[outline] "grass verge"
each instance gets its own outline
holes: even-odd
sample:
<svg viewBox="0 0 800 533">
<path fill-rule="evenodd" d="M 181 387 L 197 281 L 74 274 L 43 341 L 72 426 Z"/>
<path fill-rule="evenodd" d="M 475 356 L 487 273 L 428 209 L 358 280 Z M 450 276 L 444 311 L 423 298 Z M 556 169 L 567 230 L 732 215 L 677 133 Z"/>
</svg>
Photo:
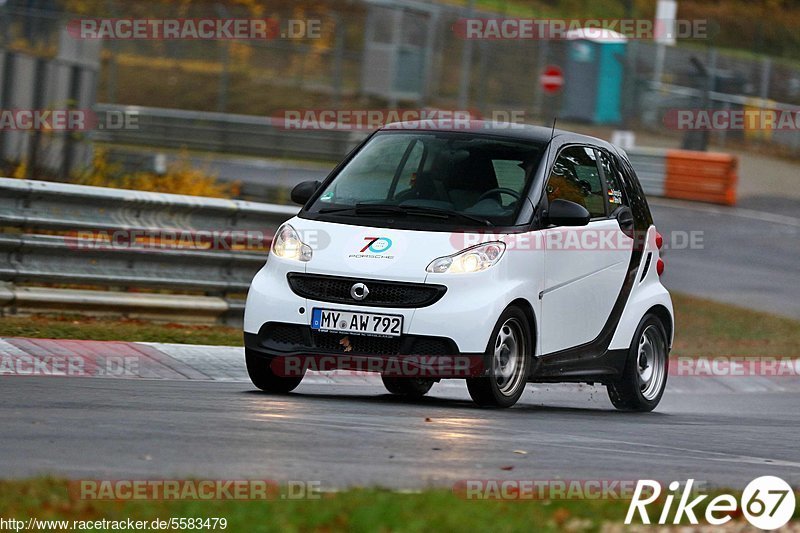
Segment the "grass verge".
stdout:
<svg viewBox="0 0 800 533">
<path fill-rule="evenodd" d="M 705 356 L 755 356 L 800 357 L 800 321 L 789 319 L 677 293 L 673 295 L 676 317 L 676 332 L 673 355 L 686 357 Z M 78 316 L 46 317 L 42 316 L 26 317 L 5 316 L 0 321 L 0 336 L 97 340 L 110 340 L 240 346 L 242 341 L 241 329 L 225 326 L 205 326 L 156 323 L 138 320 L 90 318 Z"/>
<path fill-rule="evenodd" d="M 73 315 L 56 316 L 37 316 L 23 317 L 7 316 L 0 319 L 0 337 L 23 337 L 36 338 L 131 341 L 207 345 L 238 346 L 242 344 L 242 329 L 221 325 L 209 326 L 151 322 L 142 320 L 126 319 L 96 318 Z"/>
<path fill-rule="evenodd" d="M 0 516 L 22 520 L 34 517 L 39 520 L 69 520 L 70 530 L 75 529 L 72 521 L 117 520 L 151 521 L 155 519 L 166 520 L 173 518 L 224 518 L 227 522 L 226 531 L 277 532 L 311 531 L 328 532 L 344 531 L 359 532 L 386 531 L 493 531 L 504 532 L 537 530 L 584 532 L 596 531 L 613 532 L 626 530 L 622 524 L 630 501 L 623 499 L 527 500 L 523 501 L 469 500 L 447 489 L 429 489 L 413 495 L 380 489 L 358 489 L 322 494 L 319 499 L 294 500 L 281 498 L 253 501 L 88 501 L 69 490 L 67 481 L 51 479 L 35 479 L 24 481 L 0 481 Z M 733 521 L 728 524 L 738 531 L 745 524 L 740 512 L 733 512 Z M 660 514 L 661 506 L 657 503 L 647 509 L 655 520 Z M 704 505 L 710 497 L 695 508 L 699 518 L 704 514 Z"/>
<path fill-rule="evenodd" d="M 672 355 L 677 356 L 689 357 L 700 356 L 755 356 L 800 357 L 800 321 L 702 299 L 679 293 L 672 293 L 675 312 L 676 332 Z"/>
</svg>

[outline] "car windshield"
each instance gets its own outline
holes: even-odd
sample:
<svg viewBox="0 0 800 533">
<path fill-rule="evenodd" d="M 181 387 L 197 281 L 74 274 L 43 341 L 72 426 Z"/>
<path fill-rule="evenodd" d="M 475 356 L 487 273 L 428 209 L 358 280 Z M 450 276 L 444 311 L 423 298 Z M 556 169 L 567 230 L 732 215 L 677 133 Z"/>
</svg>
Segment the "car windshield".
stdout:
<svg viewBox="0 0 800 533">
<path fill-rule="evenodd" d="M 531 175 L 538 166 L 544 145 L 533 142 L 461 133 L 381 132 L 371 139 L 322 191 L 307 212 L 336 217 L 380 217 L 386 215 L 433 224 L 456 224 L 463 227 L 513 225 Z"/>
</svg>

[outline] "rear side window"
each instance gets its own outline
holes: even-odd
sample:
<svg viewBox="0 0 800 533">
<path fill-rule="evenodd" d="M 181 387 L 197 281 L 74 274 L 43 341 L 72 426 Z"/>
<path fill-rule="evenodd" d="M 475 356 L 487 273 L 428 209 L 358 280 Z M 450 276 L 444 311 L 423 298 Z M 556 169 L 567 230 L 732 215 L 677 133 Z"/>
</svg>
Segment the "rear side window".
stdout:
<svg viewBox="0 0 800 533">
<path fill-rule="evenodd" d="M 551 171 L 546 188 L 548 203 L 559 198 L 577 203 L 585 207 L 593 218 L 606 216 L 605 193 L 598 168 L 597 161 L 594 149 L 582 146 L 564 148 L 555 162 Z"/>
<path fill-rule="evenodd" d="M 622 156 L 615 156 L 614 159 L 625 177 L 624 183 L 627 196 L 630 206 L 633 211 L 637 226 L 640 231 L 646 230 L 649 226 L 653 224 L 653 219 L 643 189 L 629 160 Z"/>
<path fill-rule="evenodd" d="M 623 185 L 624 181 L 620 169 L 614 160 L 607 154 L 601 151 L 600 154 L 600 160 L 607 186 L 607 194 L 609 205 L 609 211 L 612 212 L 618 207 L 622 205 L 629 205 Z"/>
</svg>

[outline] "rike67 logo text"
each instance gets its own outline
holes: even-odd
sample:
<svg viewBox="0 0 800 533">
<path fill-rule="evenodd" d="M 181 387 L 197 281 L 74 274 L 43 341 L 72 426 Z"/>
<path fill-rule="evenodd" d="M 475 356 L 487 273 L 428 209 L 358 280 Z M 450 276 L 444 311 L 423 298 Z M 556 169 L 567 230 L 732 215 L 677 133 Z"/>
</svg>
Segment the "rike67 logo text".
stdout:
<svg viewBox="0 0 800 533">
<path fill-rule="evenodd" d="M 668 523 L 679 524 L 685 520 L 694 525 L 699 525 L 698 517 L 700 504 L 705 502 L 704 517 L 706 523 L 717 526 L 728 523 L 739 510 L 752 525 L 763 530 L 774 530 L 787 524 L 795 512 L 795 494 L 791 486 L 782 479 L 772 476 L 762 476 L 751 481 L 743 491 L 740 500 L 729 494 L 720 494 L 707 501 L 710 495 L 693 493 L 694 479 L 687 480 L 681 492 L 681 484 L 677 481 L 670 483 L 663 501 L 663 506 L 656 523 L 663 525 Z M 644 524 L 651 524 L 651 520 L 656 518 L 649 515 L 648 506 L 660 500 L 663 490 L 659 482 L 652 480 L 639 480 L 625 519 L 625 524 L 631 524 L 637 517 Z"/>
</svg>

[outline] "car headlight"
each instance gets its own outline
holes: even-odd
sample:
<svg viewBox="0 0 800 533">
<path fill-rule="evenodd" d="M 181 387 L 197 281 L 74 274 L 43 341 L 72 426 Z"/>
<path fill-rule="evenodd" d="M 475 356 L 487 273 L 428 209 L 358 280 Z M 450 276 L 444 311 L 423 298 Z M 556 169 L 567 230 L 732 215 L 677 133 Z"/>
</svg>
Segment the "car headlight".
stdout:
<svg viewBox="0 0 800 533">
<path fill-rule="evenodd" d="M 310 246 L 302 242 L 298 233 L 290 224 L 284 224 L 278 230 L 273 240 L 271 249 L 273 254 L 278 257 L 286 259 L 292 259 L 304 262 L 310 261 L 312 257 L 312 250 Z"/>
<path fill-rule="evenodd" d="M 427 272 L 434 273 L 466 273 L 479 272 L 487 269 L 495 264 L 502 256 L 506 247 L 505 243 L 500 241 L 494 241 L 468 248 L 452 255 L 438 258 L 432 261 L 426 269 Z"/>
</svg>

